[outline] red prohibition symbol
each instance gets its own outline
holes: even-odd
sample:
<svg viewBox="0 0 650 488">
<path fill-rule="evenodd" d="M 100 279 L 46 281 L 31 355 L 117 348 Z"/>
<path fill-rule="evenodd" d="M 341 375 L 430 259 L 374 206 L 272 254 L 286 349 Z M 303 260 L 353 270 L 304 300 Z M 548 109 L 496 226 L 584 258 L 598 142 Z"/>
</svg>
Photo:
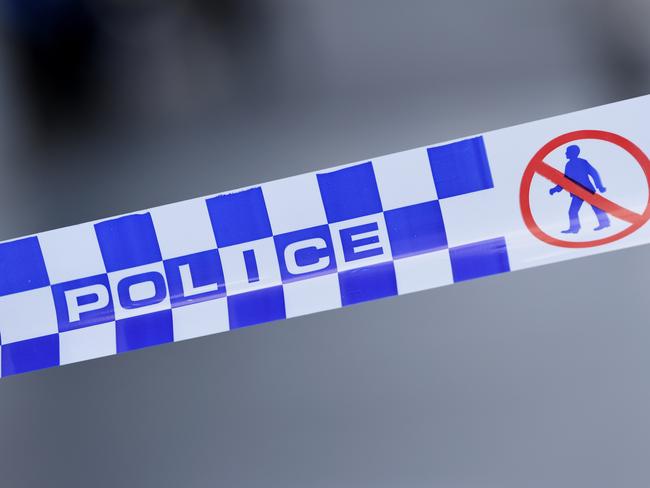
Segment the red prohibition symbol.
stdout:
<svg viewBox="0 0 650 488">
<path fill-rule="evenodd" d="M 595 130 L 580 130 L 561 135 L 553 139 L 546 144 L 533 156 L 525 170 L 522 179 L 520 189 L 520 206 L 523 219 L 530 232 L 542 241 L 555 246 L 569 248 L 583 248 L 594 247 L 614 242 L 631 234 L 644 225 L 650 218 L 650 160 L 641 149 L 629 140 L 617 134 L 605 131 Z M 599 194 L 592 193 L 564 176 L 564 174 L 543 161 L 550 153 L 559 147 L 574 141 L 586 139 L 595 139 L 605 141 L 619 146 L 631 155 L 642 168 L 648 188 L 648 200 L 642 213 L 638 213 L 617 204 Z M 532 215 L 530 203 L 530 193 L 532 180 L 536 173 L 572 194 L 577 196 L 589 204 L 601 209 L 610 215 L 630 224 L 625 229 L 612 235 L 598 239 L 586 241 L 570 241 L 556 238 L 544 232 L 536 222 Z"/>
</svg>

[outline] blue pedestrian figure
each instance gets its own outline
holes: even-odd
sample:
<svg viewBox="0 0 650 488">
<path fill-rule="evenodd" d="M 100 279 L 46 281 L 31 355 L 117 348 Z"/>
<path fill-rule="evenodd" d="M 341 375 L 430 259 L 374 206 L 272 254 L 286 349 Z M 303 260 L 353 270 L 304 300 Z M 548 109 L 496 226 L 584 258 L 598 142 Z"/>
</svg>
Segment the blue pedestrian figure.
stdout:
<svg viewBox="0 0 650 488">
<path fill-rule="evenodd" d="M 596 193 L 596 187 L 602 194 L 607 190 L 603 185 L 596 169 L 586 160 L 578 157 L 580 153 L 580 148 L 576 145 L 571 145 L 567 147 L 565 154 L 568 159 L 565 168 L 565 177 L 584 188 L 591 193 Z M 570 228 L 561 232 L 565 233 L 578 233 L 581 227 L 579 216 L 579 211 L 585 200 L 571 193 L 571 202 L 568 213 L 570 222 Z M 606 212 L 599 208 L 592 205 L 592 208 L 598 220 L 598 225 L 594 230 L 598 231 L 610 226 L 610 221 Z M 563 190 L 560 184 L 550 189 L 550 196 Z"/>
</svg>

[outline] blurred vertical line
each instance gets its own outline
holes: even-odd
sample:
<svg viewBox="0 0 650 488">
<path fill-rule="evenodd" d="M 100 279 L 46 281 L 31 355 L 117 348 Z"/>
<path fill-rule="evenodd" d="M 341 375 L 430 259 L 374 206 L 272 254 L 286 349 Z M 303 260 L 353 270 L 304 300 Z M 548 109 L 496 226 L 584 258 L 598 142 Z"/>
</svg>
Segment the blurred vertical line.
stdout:
<svg viewBox="0 0 650 488">
<path fill-rule="evenodd" d="M 20 98 L 16 80 L 12 75 L 12 63 L 11 54 L 7 45 L 7 35 L 5 31 L 0 31 L 0 236 L 12 235 L 15 228 L 16 222 L 20 220 L 21 216 L 14 206 L 15 194 L 21 189 L 15 184 L 17 171 L 16 156 L 24 137 L 25 115 L 18 102 Z M 3 20 L 0 13 L 0 29 Z"/>
<path fill-rule="evenodd" d="M 650 4 L 645 0 L 599 0 L 587 2 L 586 6 L 594 11 L 595 15 L 590 16 L 592 30 L 595 30 L 595 53 L 602 57 L 607 77 L 610 81 L 611 90 L 614 99 L 623 99 L 650 93 L 650 37 L 647 26 L 650 15 Z"/>
</svg>

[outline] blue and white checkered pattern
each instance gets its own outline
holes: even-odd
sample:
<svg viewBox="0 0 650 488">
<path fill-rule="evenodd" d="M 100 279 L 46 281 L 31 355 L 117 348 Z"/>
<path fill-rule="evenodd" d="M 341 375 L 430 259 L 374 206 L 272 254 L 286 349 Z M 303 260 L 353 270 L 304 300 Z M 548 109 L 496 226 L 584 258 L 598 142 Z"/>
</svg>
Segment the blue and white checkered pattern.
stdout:
<svg viewBox="0 0 650 488">
<path fill-rule="evenodd" d="M 1 376 L 5 376 L 291 317 L 509 271 L 508 254 L 503 236 L 472 233 L 486 197 L 494 186 L 482 136 L 445 145 L 409 151 L 316 174 L 306 174 L 239 191 L 160 207 L 149 211 L 66 228 L 0 244 L 0 336 Z"/>
</svg>

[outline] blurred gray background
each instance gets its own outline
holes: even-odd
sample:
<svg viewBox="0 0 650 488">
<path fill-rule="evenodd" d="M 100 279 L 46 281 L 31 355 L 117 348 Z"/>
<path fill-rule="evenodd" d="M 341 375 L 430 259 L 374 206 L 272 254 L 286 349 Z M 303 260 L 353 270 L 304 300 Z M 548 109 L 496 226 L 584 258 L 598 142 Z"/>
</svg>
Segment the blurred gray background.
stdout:
<svg viewBox="0 0 650 488">
<path fill-rule="evenodd" d="M 0 380 L 0 485 L 4 487 L 446 487 L 647 487 L 650 483 L 650 336 L 646 291 L 650 286 L 650 248 L 643 247 L 143 351 Z M 232 0 L 3 0 L 0 13 L 0 240 L 269 180 L 650 93 L 650 4 L 645 0 L 510 1 Z"/>
</svg>

